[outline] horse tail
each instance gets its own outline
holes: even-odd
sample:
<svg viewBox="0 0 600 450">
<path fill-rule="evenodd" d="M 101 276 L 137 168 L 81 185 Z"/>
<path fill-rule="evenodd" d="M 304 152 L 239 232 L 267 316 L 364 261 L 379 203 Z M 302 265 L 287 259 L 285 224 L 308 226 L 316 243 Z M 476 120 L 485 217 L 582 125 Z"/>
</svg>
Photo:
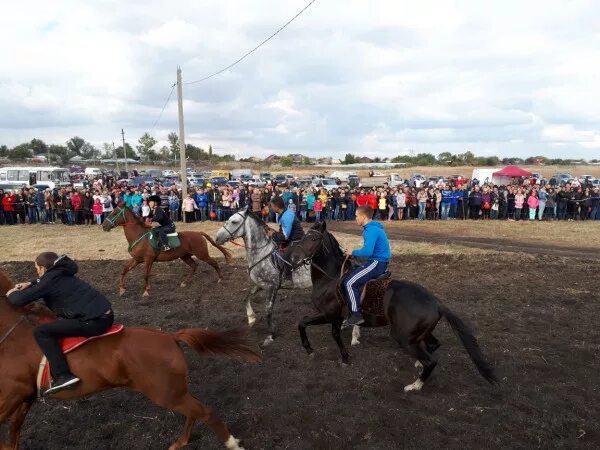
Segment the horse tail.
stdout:
<svg viewBox="0 0 600 450">
<path fill-rule="evenodd" d="M 444 316 L 457 336 L 458 336 L 474 364 L 481 375 L 491 384 L 499 383 L 493 368 L 485 358 L 473 333 L 466 323 L 454 313 L 447 308 L 439 304 L 439 313 Z"/>
<path fill-rule="evenodd" d="M 222 332 L 206 329 L 192 328 L 194 329 L 184 329 L 177 331 L 172 334 L 176 341 L 185 343 L 197 352 L 202 354 L 221 355 L 245 361 L 254 362 L 260 362 L 262 359 L 260 355 L 253 350 L 247 340 L 245 331 L 241 329 L 234 329 Z"/>
<path fill-rule="evenodd" d="M 231 260 L 232 256 L 231 252 L 229 250 L 218 244 L 207 234 L 203 232 L 199 233 L 204 236 L 206 240 L 223 253 L 224 256 L 227 263 L 229 264 Z"/>
</svg>

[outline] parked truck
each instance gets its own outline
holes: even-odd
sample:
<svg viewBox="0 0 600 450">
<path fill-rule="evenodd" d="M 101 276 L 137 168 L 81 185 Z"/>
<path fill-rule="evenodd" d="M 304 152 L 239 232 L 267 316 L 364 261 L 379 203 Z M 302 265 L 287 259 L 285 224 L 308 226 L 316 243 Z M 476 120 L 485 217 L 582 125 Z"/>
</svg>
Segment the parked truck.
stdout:
<svg viewBox="0 0 600 450">
<path fill-rule="evenodd" d="M 386 184 L 391 187 L 395 187 L 404 184 L 404 179 L 397 173 L 392 173 L 388 175 L 365 177 L 361 178 L 361 187 L 369 188 L 376 187 L 381 187 Z"/>
</svg>

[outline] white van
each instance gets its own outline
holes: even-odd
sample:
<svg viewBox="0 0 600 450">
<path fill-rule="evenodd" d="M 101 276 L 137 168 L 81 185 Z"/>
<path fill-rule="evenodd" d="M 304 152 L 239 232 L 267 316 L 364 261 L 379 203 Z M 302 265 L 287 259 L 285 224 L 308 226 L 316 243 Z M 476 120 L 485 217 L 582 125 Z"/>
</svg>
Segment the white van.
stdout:
<svg viewBox="0 0 600 450">
<path fill-rule="evenodd" d="M 85 175 L 87 176 L 91 175 L 92 176 L 101 176 L 102 174 L 101 170 L 98 168 L 86 168 L 85 171 Z"/>
</svg>

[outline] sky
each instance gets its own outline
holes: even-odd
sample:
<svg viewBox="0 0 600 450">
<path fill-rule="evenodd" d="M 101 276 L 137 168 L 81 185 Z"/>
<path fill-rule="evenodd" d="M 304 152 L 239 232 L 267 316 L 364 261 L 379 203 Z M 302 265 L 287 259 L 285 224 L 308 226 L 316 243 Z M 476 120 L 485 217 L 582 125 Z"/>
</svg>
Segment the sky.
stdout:
<svg viewBox="0 0 600 450">
<path fill-rule="evenodd" d="M 62 143 L 76 134 L 100 147 L 103 142 L 120 142 L 122 127 L 131 145 L 147 130 L 162 143 L 170 131 L 178 131 L 175 91 L 158 123 L 154 126 L 175 80 L 177 65 L 182 67 L 186 142 L 239 156 L 298 153 L 313 156 L 356 154 L 389 158 L 401 154 L 473 151 L 477 155 L 600 158 L 600 2 L 577 0 L 480 1 L 318 0 L 280 34 L 232 69 L 201 83 L 187 84 L 227 66 L 276 30 L 306 5 L 309 0 L 231 0 L 53 1 L 24 0 L 5 3 L 0 20 L 0 143 L 12 146 L 38 137 L 49 143 Z"/>
</svg>

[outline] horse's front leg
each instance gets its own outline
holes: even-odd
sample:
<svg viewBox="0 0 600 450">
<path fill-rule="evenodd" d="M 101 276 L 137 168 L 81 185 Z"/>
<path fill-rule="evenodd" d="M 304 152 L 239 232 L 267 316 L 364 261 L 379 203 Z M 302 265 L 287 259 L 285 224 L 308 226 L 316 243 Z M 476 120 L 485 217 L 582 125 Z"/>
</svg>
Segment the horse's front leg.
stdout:
<svg viewBox="0 0 600 450">
<path fill-rule="evenodd" d="M 17 450 L 19 448 L 19 444 L 20 436 L 23 424 L 27 414 L 33 402 L 31 401 L 26 401 L 19 406 L 16 410 L 11 418 L 10 437 L 9 448 L 13 450 Z"/>
<path fill-rule="evenodd" d="M 349 359 L 349 355 L 344 345 L 343 341 L 341 337 L 341 327 L 343 320 L 341 319 L 337 319 L 332 322 L 332 333 L 333 337 L 337 344 L 341 354 L 343 364 L 348 364 Z M 354 327 L 357 328 L 359 327 Z"/>
<path fill-rule="evenodd" d="M 251 304 L 251 300 L 252 296 L 256 294 L 261 287 L 254 285 L 249 290 L 243 300 L 245 304 L 246 308 L 246 312 L 249 326 L 252 327 L 256 321 L 256 316 L 253 309 Z"/>
<path fill-rule="evenodd" d="M 119 295 L 122 296 L 125 292 L 126 291 L 124 282 L 126 274 L 131 270 L 136 267 L 139 263 L 139 261 L 134 258 L 133 258 L 129 261 L 128 261 L 122 271 L 119 284 Z"/>
<path fill-rule="evenodd" d="M 304 317 L 298 324 L 298 328 L 300 335 L 302 344 L 305 349 L 310 356 L 314 351 L 311 346 L 306 333 L 306 327 L 310 325 L 319 325 L 329 323 L 332 321 L 323 314 L 318 314 L 320 315 L 310 317 L 308 316 Z"/>
<path fill-rule="evenodd" d="M 274 332 L 274 324 L 272 314 L 273 316 L 273 310 L 278 289 L 277 287 L 271 287 L 266 290 L 266 306 L 267 318 L 269 334 L 265 340 L 263 345 L 266 346 L 273 342 Z"/>
<path fill-rule="evenodd" d="M 147 258 L 144 262 L 144 279 L 145 287 L 143 295 L 143 297 L 148 297 L 149 295 L 149 280 L 152 267 L 154 260 L 153 258 Z"/>
</svg>

